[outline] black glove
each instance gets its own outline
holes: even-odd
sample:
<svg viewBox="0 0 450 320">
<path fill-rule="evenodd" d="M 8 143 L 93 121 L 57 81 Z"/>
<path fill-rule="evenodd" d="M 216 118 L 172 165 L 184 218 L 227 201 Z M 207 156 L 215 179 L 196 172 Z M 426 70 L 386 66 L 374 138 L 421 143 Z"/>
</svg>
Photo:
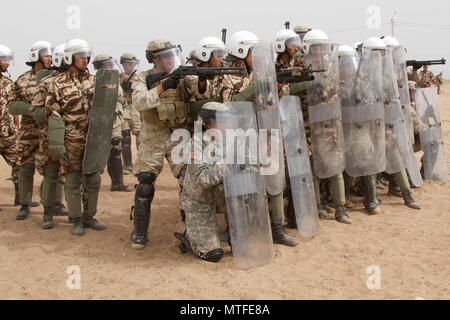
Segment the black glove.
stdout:
<svg viewBox="0 0 450 320">
<path fill-rule="evenodd" d="M 159 80 L 154 74 L 150 74 L 146 76 L 146 82 L 148 90 L 150 90 L 156 82 L 160 81 Z"/>
<path fill-rule="evenodd" d="M 131 81 L 124 80 L 122 83 L 122 87 L 125 92 L 127 92 L 131 90 L 132 86 L 132 85 Z"/>
<path fill-rule="evenodd" d="M 179 83 L 179 81 L 180 77 L 176 75 L 172 75 L 174 76 L 170 76 L 167 80 L 162 83 L 162 87 L 164 91 L 168 90 L 169 89 L 175 89 L 178 87 Z"/>
</svg>

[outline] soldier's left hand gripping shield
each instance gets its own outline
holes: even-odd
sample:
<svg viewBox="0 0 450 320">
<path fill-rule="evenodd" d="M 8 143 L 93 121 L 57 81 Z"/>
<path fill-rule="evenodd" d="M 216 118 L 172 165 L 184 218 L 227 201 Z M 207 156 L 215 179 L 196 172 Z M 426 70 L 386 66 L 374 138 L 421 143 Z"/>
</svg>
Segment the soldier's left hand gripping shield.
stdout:
<svg viewBox="0 0 450 320">
<path fill-rule="evenodd" d="M 360 58 L 354 55 L 344 55 L 340 57 L 339 65 L 340 75 L 340 87 L 342 106 L 342 115 L 345 146 L 346 172 L 350 177 L 362 177 L 377 174 L 386 170 L 386 163 L 385 132 L 383 94 L 382 71 L 382 60 L 380 52 L 376 51 L 363 52 Z"/>
<path fill-rule="evenodd" d="M 303 237 L 308 238 L 315 236 L 320 233 L 318 209 L 316 203 L 315 192 L 309 154 L 309 150 L 307 145 L 305 132 L 302 112 L 299 98 L 295 96 L 284 96 L 280 102 L 280 115 L 289 174 L 291 191 L 298 230 Z"/>
<path fill-rule="evenodd" d="M 56 70 L 45 69 L 41 69 L 43 70 L 38 71 L 36 75 L 36 84 L 39 85 L 42 80 L 43 79 L 51 75 L 52 75 L 56 74 Z"/>
<path fill-rule="evenodd" d="M 403 118 L 406 128 L 408 137 L 411 145 L 415 144 L 413 123 L 411 109 L 411 103 L 408 83 L 407 66 L 407 60 L 405 48 L 402 45 L 397 47 L 393 48 L 393 56 L 394 70 L 396 77 L 400 98 Z"/>
<path fill-rule="evenodd" d="M 228 219 L 233 256 L 237 267 L 241 269 L 249 269 L 258 267 L 268 263 L 273 259 L 274 251 L 264 180 L 260 173 L 260 167 L 258 153 L 258 129 L 253 104 L 246 102 L 227 103 L 232 112 L 217 115 L 217 126 L 226 132 L 224 149 L 225 159 L 225 164 L 223 172 L 223 178 L 227 208 Z"/>
<path fill-rule="evenodd" d="M 252 58 L 255 88 L 255 105 L 259 127 L 260 155 L 260 160 L 263 165 L 262 170 L 266 187 L 266 191 L 273 196 L 281 194 L 285 186 L 285 178 L 284 157 L 282 143 L 281 127 L 279 115 L 279 108 L 278 89 L 275 65 L 273 44 L 269 43 L 262 43 L 252 48 Z"/>
<path fill-rule="evenodd" d="M 416 187 L 421 187 L 423 183 L 420 173 L 417 160 L 408 136 L 403 118 L 399 93 L 396 78 L 394 72 L 392 53 L 390 50 L 383 55 L 383 74 L 385 115 L 386 135 L 386 172 L 389 174 L 394 174 L 406 168 L 413 183 Z"/>
<path fill-rule="evenodd" d="M 83 174 L 92 174 L 103 170 L 107 164 L 110 152 L 111 140 L 119 87 L 119 71 L 113 70 L 100 69 L 96 72 L 94 94 L 92 108 L 89 115 L 88 133 L 83 162 Z"/>
<path fill-rule="evenodd" d="M 313 166 L 314 174 L 321 179 L 330 178 L 344 171 L 345 167 L 344 146 L 344 139 L 341 110 L 341 100 L 339 96 L 339 67 L 337 47 L 333 47 L 329 44 L 316 44 L 311 46 L 310 51 L 305 58 L 306 65 L 311 65 L 314 70 L 325 70 L 317 74 L 316 72 L 314 81 L 307 91 L 308 111 L 311 130 L 313 161 Z"/>
<path fill-rule="evenodd" d="M 444 149 L 444 142 L 442 134 L 442 125 L 440 117 L 440 111 L 438 103 L 438 95 L 436 86 L 431 88 L 413 89 L 416 103 L 416 108 L 419 119 L 419 129 L 420 141 L 424 154 L 422 159 L 423 163 L 423 168 L 425 179 L 439 181 L 447 181 L 448 177 L 448 172 Z"/>
</svg>

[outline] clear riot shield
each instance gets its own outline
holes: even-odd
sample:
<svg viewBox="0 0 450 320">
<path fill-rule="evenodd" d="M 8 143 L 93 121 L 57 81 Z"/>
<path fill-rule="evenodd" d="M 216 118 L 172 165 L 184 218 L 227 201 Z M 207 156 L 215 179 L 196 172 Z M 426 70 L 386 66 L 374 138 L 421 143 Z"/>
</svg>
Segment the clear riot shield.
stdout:
<svg viewBox="0 0 450 320">
<path fill-rule="evenodd" d="M 393 56 L 394 70 L 396 77 L 400 98 L 403 118 L 411 145 L 414 145 L 414 133 L 412 117 L 411 108 L 411 103 L 409 91 L 407 70 L 406 61 L 406 52 L 404 47 L 400 46 L 393 49 Z"/>
<path fill-rule="evenodd" d="M 279 109 L 278 90 L 273 45 L 270 43 L 262 43 L 252 48 L 252 56 L 254 77 L 255 89 L 255 104 L 260 132 L 260 158 L 263 165 L 262 172 L 265 182 L 267 192 L 271 195 L 277 195 L 283 192 L 285 185 L 285 177 L 284 158 L 282 145 L 281 128 L 279 116 Z"/>
<path fill-rule="evenodd" d="M 384 118 L 384 106 L 382 100 L 383 91 L 382 76 L 382 63 L 381 54 L 376 51 L 362 53 L 361 58 L 354 56 L 341 56 L 339 61 L 340 79 L 340 87 L 342 106 L 342 115 L 345 147 L 346 169 L 347 174 L 352 177 L 359 177 L 373 175 L 385 171 L 386 167 L 385 129 Z"/>
<path fill-rule="evenodd" d="M 273 259 L 274 251 L 266 192 L 263 177 L 260 173 L 260 167 L 258 153 L 258 129 L 253 104 L 248 102 L 227 103 L 231 111 L 230 113 L 217 113 L 217 127 L 226 132 L 224 150 L 222 151 L 225 156 L 224 163 L 223 178 L 227 208 L 227 212 L 233 256 L 237 267 L 241 269 L 249 269 L 258 267 L 268 263 Z"/>
<path fill-rule="evenodd" d="M 92 106 L 89 115 L 88 132 L 82 168 L 84 174 L 92 174 L 102 170 L 106 167 L 110 152 L 112 132 L 119 87 L 119 72 L 116 70 L 111 70 L 101 69 L 96 73 L 95 80 L 94 96 Z"/>
<path fill-rule="evenodd" d="M 422 186 L 423 182 L 420 173 L 417 161 L 411 144 L 409 140 L 403 119 L 400 98 L 398 92 L 398 88 L 394 72 L 393 65 L 392 53 L 388 50 L 383 58 L 383 69 L 384 95 L 386 138 L 386 172 L 389 174 L 394 174 L 406 168 L 410 176 L 412 182 L 418 187 Z"/>
<path fill-rule="evenodd" d="M 330 178 L 344 171 L 345 167 L 344 146 L 344 139 L 342 123 L 341 106 L 341 100 L 339 96 L 339 67 L 337 47 L 332 49 L 330 45 L 315 45 L 310 47 L 310 52 L 305 58 L 306 65 L 311 65 L 314 70 L 325 70 L 320 73 L 315 73 L 315 79 L 307 91 L 308 112 L 311 131 L 314 174 L 321 179 Z"/>
<path fill-rule="evenodd" d="M 442 125 L 440 117 L 440 111 L 438 101 L 437 88 L 431 87 L 432 88 L 415 89 L 416 110 L 419 118 L 419 131 L 420 141 L 424 154 L 422 160 L 425 179 L 437 181 L 447 181 L 448 177 L 448 172 L 444 149 L 444 143 L 442 133 Z"/>
<path fill-rule="evenodd" d="M 307 145 L 305 132 L 302 112 L 299 98 L 295 96 L 284 96 L 280 102 L 280 113 L 283 136 L 285 146 L 292 197 L 297 224 L 298 231 L 303 237 L 308 238 L 315 236 L 320 233 L 318 209 L 317 209 L 314 186 L 309 154 L 309 150 Z"/>
</svg>

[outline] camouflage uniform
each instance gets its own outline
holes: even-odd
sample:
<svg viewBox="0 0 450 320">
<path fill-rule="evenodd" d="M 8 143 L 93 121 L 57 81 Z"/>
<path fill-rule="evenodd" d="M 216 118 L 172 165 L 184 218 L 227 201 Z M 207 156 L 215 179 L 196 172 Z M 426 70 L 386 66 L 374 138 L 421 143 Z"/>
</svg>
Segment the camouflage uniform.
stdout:
<svg viewBox="0 0 450 320">
<path fill-rule="evenodd" d="M 13 81 L 7 77 L 0 74 L 0 153 L 3 157 L 9 166 L 11 166 L 13 170 L 13 175 L 14 183 L 18 183 L 18 167 L 16 163 L 17 159 L 17 136 L 16 138 L 17 128 L 13 116 L 9 114 L 7 104 L 13 92 Z"/>
<path fill-rule="evenodd" d="M 419 88 L 426 88 L 435 86 L 434 77 L 433 73 L 430 71 L 424 72 L 426 71 L 422 71 L 419 76 L 420 80 L 419 79 L 418 84 Z"/>
<path fill-rule="evenodd" d="M 121 128 L 122 131 L 129 130 L 134 134 L 132 135 L 139 136 L 141 129 L 141 118 L 140 114 L 136 109 L 132 101 L 132 90 L 125 92 L 126 105 L 123 109 L 123 117 L 124 121 Z M 120 77 L 120 83 L 128 79 L 130 75 L 121 72 Z M 136 81 L 137 75 L 133 75 L 130 81 L 132 82 Z"/>
<path fill-rule="evenodd" d="M 122 133 L 121 133 L 123 125 L 125 121 L 124 116 L 124 111 L 127 107 L 127 101 L 126 101 L 124 93 L 121 86 L 119 84 L 118 89 L 118 96 L 116 105 L 115 114 L 113 125 L 112 135 L 112 139 L 116 138 L 120 138 L 122 137 Z"/>
<path fill-rule="evenodd" d="M 41 188 L 41 201 L 44 207 L 52 207 L 56 203 L 61 203 L 63 196 L 63 179 L 60 178 L 58 173 L 60 169 L 59 159 L 49 155 L 49 142 L 48 121 L 48 117 L 46 117 L 45 121 L 39 124 L 39 146 L 35 156 L 35 166 L 37 170 L 44 178 Z M 42 79 L 38 86 L 38 90 L 33 99 L 32 105 L 30 109 L 33 114 L 40 108 L 45 108 L 45 101 L 49 89 L 56 75 L 52 75 Z"/>
<path fill-rule="evenodd" d="M 87 72 L 82 73 L 67 71 L 60 74 L 56 75 L 50 87 L 46 98 L 45 111 L 47 117 L 51 117 L 62 118 L 65 123 L 65 139 L 64 143 L 67 156 L 74 168 L 78 173 L 82 173 L 82 166 L 88 130 L 88 117 L 89 111 L 92 106 L 93 95 L 95 82 L 94 77 Z M 65 177 L 65 194 L 68 206 L 70 218 L 78 218 L 85 214 L 91 217 L 95 215 L 97 210 L 98 192 L 100 188 L 101 180 L 100 172 L 90 175 L 86 175 L 85 178 L 89 191 L 87 194 L 87 202 L 83 213 L 81 206 L 81 196 L 80 183 L 76 176 L 65 162 L 61 159 L 60 175 Z"/>
<path fill-rule="evenodd" d="M 219 234 L 216 217 L 216 212 L 226 212 L 226 206 L 223 182 L 222 166 L 215 163 L 213 164 L 188 164 L 184 180 L 181 198 L 181 209 L 185 210 L 186 218 L 186 232 L 185 236 L 196 256 L 203 257 L 212 250 L 221 248 Z M 194 150 L 203 144 L 203 149 L 207 144 L 200 140 L 192 144 Z M 193 139 L 199 139 L 195 135 Z M 202 149 L 197 151 L 202 153 Z M 196 159 L 191 159 L 192 163 Z"/>
<path fill-rule="evenodd" d="M 138 152 L 138 156 L 133 171 L 136 176 L 143 172 L 150 172 L 158 176 L 162 170 L 165 157 L 169 163 L 172 173 L 177 179 L 181 178 L 182 170 L 185 164 L 177 164 L 173 162 L 171 155 L 172 149 L 180 142 L 176 141 L 171 141 L 171 135 L 174 130 L 178 128 L 185 128 L 186 124 L 187 105 L 185 102 L 185 89 L 186 85 L 184 80 L 180 80 L 180 84 L 177 89 L 168 89 L 159 96 L 156 88 L 160 83 L 154 84 L 152 89 L 148 90 L 146 82 L 146 76 L 157 72 L 156 68 L 152 69 L 138 74 L 136 79 L 132 85 L 133 92 L 132 99 L 137 111 L 141 113 L 143 120 L 141 131 L 141 144 Z"/>
</svg>

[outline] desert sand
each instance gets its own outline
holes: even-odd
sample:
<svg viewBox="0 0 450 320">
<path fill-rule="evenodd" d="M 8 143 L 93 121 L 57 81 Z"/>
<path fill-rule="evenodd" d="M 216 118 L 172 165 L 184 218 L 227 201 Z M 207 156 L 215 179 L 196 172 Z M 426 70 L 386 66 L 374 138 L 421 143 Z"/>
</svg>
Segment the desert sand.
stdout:
<svg viewBox="0 0 450 320">
<path fill-rule="evenodd" d="M 414 211 L 403 205 L 403 199 L 386 196 L 386 191 L 380 192 L 383 214 L 371 217 L 364 213 L 362 199 L 351 199 L 356 205 L 349 212 L 354 225 L 343 225 L 333 221 L 321 221 L 321 234 L 310 240 L 301 239 L 296 230 L 287 230 L 301 241 L 299 246 L 292 248 L 275 245 L 275 256 L 271 263 L 256 269 L 244 271 L 236 268 L 229 246 L 224 242 L 225 257 L 217 265 L 202 261 L 189 254 L 180 254 L 173 232 L 180 229 L 177 184 L 166 165 L 157 183 L 155 199 L 153 203 L 149 246 L 143 251 L 132 250 L 129 238 L 133 224 L 129 218 L 134 193 L 109 193 L 110 180 L 107 174 L 103 175 L 97 218 L 108 226 L 108 231 L 98 232 L 88 229 L 82 238 L 70 235 L 71 226 L 64 217 L 55 217 L 55 229 L 45 231 L 40 228 L 43 207 L 33 208 L 30 217 L 24 221 L 15 221 L 15 215 L 19 208 L 12 206 L 14 193 L 12 183 L 6 180 L 10 175 L 10 168 L 0 159 L 0 299 L 408 299 L 450 299 L 450 182 L 442 183 L 425 182 L 423 188 L 412 191 L 422 207 L 422 211 Z M 450 157 L 450 85 L 448 82 L 440 99 L 441 114 L 446 142 L 447 165 Z M 81 289 L 69 289 L 66 283 L 68 279 L 67 268 L 73 265 L 80 266 Z M 381 280 L 379 289 L 369 289 L 367 282 L 372 273 L 367 271 L 370 266 L 379 266 Z M 39 200 L 40 175 L 35 175 L 34 199 Z M 134 185 L 137 178 L 125 175 L 125 182 Z"/>
</svg>

